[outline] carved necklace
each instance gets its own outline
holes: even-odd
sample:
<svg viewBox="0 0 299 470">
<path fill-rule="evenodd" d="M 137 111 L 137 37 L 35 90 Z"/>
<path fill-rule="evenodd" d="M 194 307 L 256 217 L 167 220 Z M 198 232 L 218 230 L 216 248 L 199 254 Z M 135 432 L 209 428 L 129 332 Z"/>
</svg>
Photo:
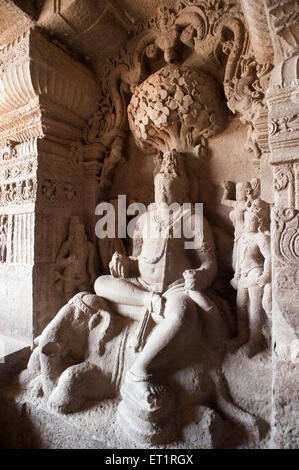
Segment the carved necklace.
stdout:
<svg viewBox="0 0 299 470">
<path fill-rule="evenodd" d="M 150 258 L 141 254 L 138 256 L 141 258 L 146 261 L 146 262 L 151 264 L 155 264 L 161 260 L 165 252 L 167 244 L 168 238 L 169 237 L 163 237 L 159 239 L 159 240 L 162 246 L 159 252 L 156 256 Z M 158 225 L 160 228 L 161 226 L 165 229 L 169 228 L 169 223 L 165 224 L 165 221 L 161 220 L 157 217 L 157 210 L 155 206 L 153 214 L 153 217 L 155 221 Z"/>
</svg>

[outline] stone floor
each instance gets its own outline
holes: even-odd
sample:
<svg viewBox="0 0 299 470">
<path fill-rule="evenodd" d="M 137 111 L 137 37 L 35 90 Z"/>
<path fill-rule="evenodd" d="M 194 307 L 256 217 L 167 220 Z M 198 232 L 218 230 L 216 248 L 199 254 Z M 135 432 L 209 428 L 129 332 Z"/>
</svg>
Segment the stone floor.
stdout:
<svg viewBox="0 0 299 470">
<path fill-rule="evenodd" d="M 17 377 L 8 384 L 1 385 L 0 392 L 0 447 L 4 448 L 27 449 L 126 449 L 143 448 L 144 446 L 126 438 L 117 420 L 117 411 L 118 399 L 108 399 L 98 403 L 89 403 L 82 411 L 67 415 L 63 415 L 48 407 L 44 398 L 33 398 L 29 391 L 20 391 Z M 269 421 L 270 409 L 271 362 L 267 353 L 250 360 L 241 351 L 237 354 L 238 360 L 230 360 L 229 355 L 223 366 L 223 370 L 230 383 L 230 391 L 233 402 L 238 403 L 241 408 L 250 412 L 254 416 L 258 416 L 266 425 Z M 200 423 L 197 429 L 191 428 L 192 442 L 181 441 L 158 447 L 176 449 L 209 448 L 209 442 L 212 442 L 212 436 L 203 437 L 207 430 L 200 429 Z M 269 444 L 269 434 L 266 428 L 259 443 L 259 448 L 267 448 Z M 225 433 L 235 433 L 239 431 L 228 426 Z M 226 447 L 231 448 L 229 436 Z M 195 430 L 198 437 L 194 442 L 194 434 Z M 236 448 L 245 448 L 240 443 Z M 248 446 L 255 449 L 255 444 Z M 217 419 L 223 422 L 219 415 Z"/>
</svg>

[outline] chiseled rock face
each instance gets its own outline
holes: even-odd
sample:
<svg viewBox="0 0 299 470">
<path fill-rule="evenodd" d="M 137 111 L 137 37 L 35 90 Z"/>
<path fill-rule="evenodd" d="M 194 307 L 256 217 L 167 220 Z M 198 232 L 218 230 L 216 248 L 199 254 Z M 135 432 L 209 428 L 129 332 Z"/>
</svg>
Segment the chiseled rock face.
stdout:
<svg viewBox="0 0 299 470">
<path fill-rule="evenodd" d="M 74 447 L 79 443 L 72 427 L 81 429 L 86 443 L 91 435 L 91 446 L 206 448 L 297 448 L 298 288 L 299 175 L 298 16 L 296 0 L 283 3 L 273 0 L 208 1 L 71 1 L 54 3 L 44 0 L 23 11 L 22 2 L 0 2 L 0 278 L 0 336 L 35 344 L 28 365 L 18 378 L 20 390 L 13 384 L 2 392 L 8 415 L 26 421 L 17 438 L 19 446 Z M 55 425 L 69 429 L 66 439 L 54 437 Z M 18 355 L 6 362 L 16 366 Z M 38 422 L 44 423 L 41 430 L 35 430 Z M 16 436 L 11 426 L 7 436 Z"/>
</svg>

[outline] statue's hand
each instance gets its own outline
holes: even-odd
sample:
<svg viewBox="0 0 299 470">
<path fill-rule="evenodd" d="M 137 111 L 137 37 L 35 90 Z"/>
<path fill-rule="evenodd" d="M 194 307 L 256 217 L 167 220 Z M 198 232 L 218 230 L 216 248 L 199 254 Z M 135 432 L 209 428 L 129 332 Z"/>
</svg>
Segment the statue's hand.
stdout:
<svg viewBox="0 0 299 470">
<path fill-rule="evenodd" d="M 183 273 L 183 275 L 185 283 L 185 289 L 188 290 L 195 290 L 197 282 L 196 281 L 196 271 L 191 269 L 192 270 L 185 270 Z"/>
<path fill-rule="evenodd" d="M 109 264 L 110 274 L 114 277 L 127 278 L 129 274 L 129 261 L 128 257 L 116 251 L 113 256 Z"/>
</svg>

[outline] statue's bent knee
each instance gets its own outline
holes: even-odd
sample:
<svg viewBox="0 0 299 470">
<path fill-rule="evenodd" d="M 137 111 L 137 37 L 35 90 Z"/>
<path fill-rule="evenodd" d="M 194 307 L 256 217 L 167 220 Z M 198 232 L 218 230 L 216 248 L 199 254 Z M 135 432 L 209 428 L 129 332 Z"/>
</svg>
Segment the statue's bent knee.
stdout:
<svg viewBox="0 0 299 470">
<path fill-rule="evenodd" d="M 193 315 L 196 311 L 195 304 L 188 296 L 184 295 L 177 294 L 173 294 L 172 296 L 167 299 L 166 307 L 165 312 L 165 316 L 167 319 L 170 318 L 177 323 L 183 323 Z"/>
<path fill-rule="evenodd" d="M 98 296 L 105 296 L 105 294 L 109 285 L 111 284 L 111 276 L 109 275 L 104 275 L 97 278 L 94 284 L 94 288 L 95 292 Z"/>
</svg>

